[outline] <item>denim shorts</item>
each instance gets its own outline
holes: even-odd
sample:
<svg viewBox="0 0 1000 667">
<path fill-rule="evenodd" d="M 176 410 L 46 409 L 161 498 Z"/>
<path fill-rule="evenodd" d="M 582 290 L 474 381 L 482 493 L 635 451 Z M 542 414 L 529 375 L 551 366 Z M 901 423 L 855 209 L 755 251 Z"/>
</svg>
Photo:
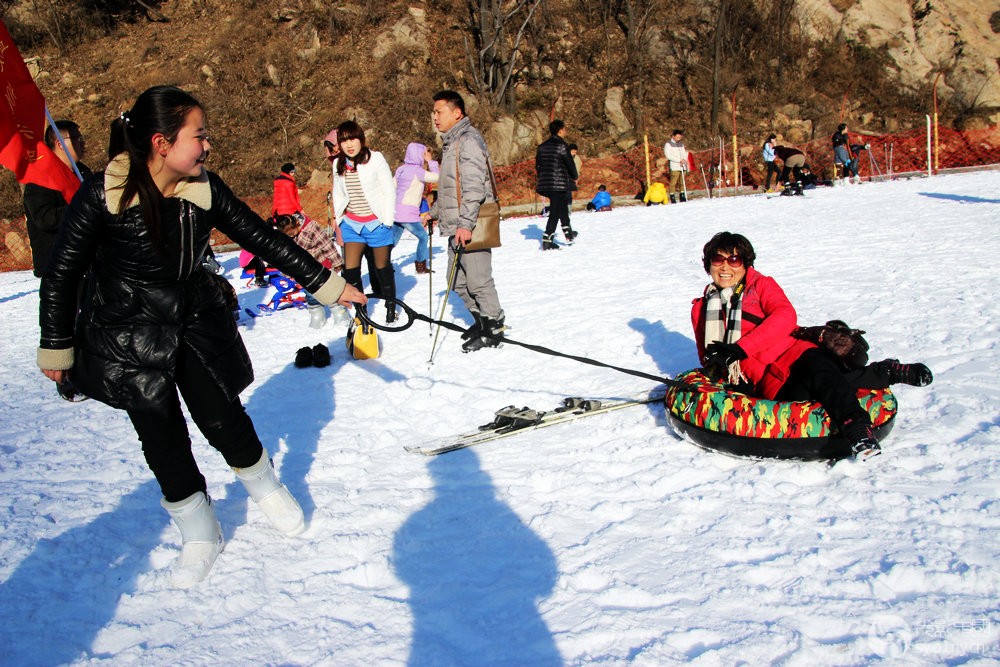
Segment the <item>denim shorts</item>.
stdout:
<svg viewBox="0 0 1000 667">
<path fill-rule="evenodd" d="M 377 247 L 392 246 L 394 243 L 394 238 L 393 231 L 382 223 L 370 230 L 362 228 L 361 232 L 355 232 L 350 225 L 345 224 L 341 224 L 340 227 L 343 239 L 345 243 L 363 243 L 371 247 Z"/>
</svg>

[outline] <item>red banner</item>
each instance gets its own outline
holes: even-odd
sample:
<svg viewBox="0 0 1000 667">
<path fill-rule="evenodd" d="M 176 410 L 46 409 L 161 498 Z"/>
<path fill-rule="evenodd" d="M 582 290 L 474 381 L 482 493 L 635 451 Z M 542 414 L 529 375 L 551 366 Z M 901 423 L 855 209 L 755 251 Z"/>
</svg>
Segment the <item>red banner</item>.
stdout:
<svg viewBox="0 0 1000 667">
<path fill-rule="evenodd" d="M 79 178 L 44 144 L 45 117 L 45 100 L 32 78 L 5 25 L 0 21 L 0 134 L 0 164 L 13 172 L 20 183 L 32 183 L 61 192 L 68 203 L 80 185 Z"/>
</svg>

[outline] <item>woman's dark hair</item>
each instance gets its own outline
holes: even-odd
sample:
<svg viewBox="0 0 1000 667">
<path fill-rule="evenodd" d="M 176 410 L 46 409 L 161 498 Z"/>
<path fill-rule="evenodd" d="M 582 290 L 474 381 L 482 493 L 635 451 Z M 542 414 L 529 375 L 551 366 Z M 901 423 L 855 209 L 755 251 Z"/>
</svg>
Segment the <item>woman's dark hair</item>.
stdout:
<svg viewBox="0 0 1000 667">
<path fill-rule="evenodd" d="M 356 157 L 352 159 L 347 156 L 342 147 L 340 153 L 337 158 L 336 167 L 337 174 L 342 176 L 345 172 L 346 168 L 346 161 L 351 160 L 356 164 L 363 164 L 367 163 L 371 155 L 371 151 L 366 145 L 365 133 L 361 127 L 355 121 L 346 121 L 337 126 L 338 143 L 342 144 L 346 141 L 354 139 L 359 139 L 361 144 L 361 149 Z"/>
<path fill-rule="evenodd" d="M 765 146 L 776 138 L 776 135 L 772 133 L 773 134 L 769 134 L 762 147 Z"/>
<path fill-rule="evenodd" d="M 755 254 L 752 245 L 747 238 L 742 235 L 725 231 L 715 234 L 705 245 L 703 251 L 703 265 L 706 273 L 710 273 L 711 259 L 718 254 L 726 254 L 730 251 L 735 251 L 743 260 L 744 264 L 747 268 L 754 266 Z"/>
<path fill-rule="evenodd" d="M 181 89 L 170 86 L 156 86 L 148 89 L 138 96 L 131 110 L 124 113 L 112 123 L 109 145 L 109 160 L 124 152 L 129 156 L 129 169 L 123 185 L 118 214 L 124 213 L 132 199 L 138 195 L 143 220 L 155 247 L 162 249 L 161 216 L 162 195 L 152 178 L 147 165 L 153 150 L 152 139 L 155 134 L 162 134 L 171 144 L 175 141 L 189 114 L 194 108 L 203 108 L 198 100 Z"/>
<path fill-rule="evenodd" d="M 847 125 L 846 123 L 842 123 L 838 125 L 837 130 L 839 132 L 843 132 L 846 128 L 847 130 Z"/>
</svg>

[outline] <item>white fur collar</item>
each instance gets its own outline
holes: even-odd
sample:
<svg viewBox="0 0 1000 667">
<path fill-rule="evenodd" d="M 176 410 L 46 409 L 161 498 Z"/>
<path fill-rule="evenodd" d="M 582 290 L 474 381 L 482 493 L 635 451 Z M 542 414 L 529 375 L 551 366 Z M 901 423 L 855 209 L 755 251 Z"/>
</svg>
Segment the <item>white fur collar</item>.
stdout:
<svg viewBox="0 0 1000 667">
<path fill-rule="evenodd" d="M 124 186 L 130 163 L 128 153 L 120 153 L 107 166 L 105 170 L 105 194 L 108 210 L 114 213 L 118 212 Z M 207 171 L 203 171 L 199 178 L 186 179 L 177 184 L 174 193 L 170 196 L 186 200 L 204 210 L 209 210 L 212 204 L 211 189 L 208 179 Z M 131 208 L 139 205 L 139 199 L 135 195 L 127 207 Z"/>
</svg>

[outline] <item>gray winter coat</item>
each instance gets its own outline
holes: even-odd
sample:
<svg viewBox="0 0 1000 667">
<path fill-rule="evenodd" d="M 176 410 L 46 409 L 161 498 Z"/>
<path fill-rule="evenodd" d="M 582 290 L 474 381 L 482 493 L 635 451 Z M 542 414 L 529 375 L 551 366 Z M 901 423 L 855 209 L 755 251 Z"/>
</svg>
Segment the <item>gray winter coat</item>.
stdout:
<svg viewBox="0 0 1000 667">
<path fill-rule="evenodd" d="M 495 200 L 488 172 L 488 149 L 480 132 L 472 126 L 469 117 L 464 117 L 443 135 L 443 149 L 438 186 L 438 200 L 429 213 L 438 220 L 441 235 L 447 237 L 454 235 L 457 228 L 472 230 L 475 226 L 480 206 L 485 202 Z M 456 158 L 458 158 L 458 172 L 460 176 L 461 202 L 457 200 L 456 175 Z"/>
</svg>

